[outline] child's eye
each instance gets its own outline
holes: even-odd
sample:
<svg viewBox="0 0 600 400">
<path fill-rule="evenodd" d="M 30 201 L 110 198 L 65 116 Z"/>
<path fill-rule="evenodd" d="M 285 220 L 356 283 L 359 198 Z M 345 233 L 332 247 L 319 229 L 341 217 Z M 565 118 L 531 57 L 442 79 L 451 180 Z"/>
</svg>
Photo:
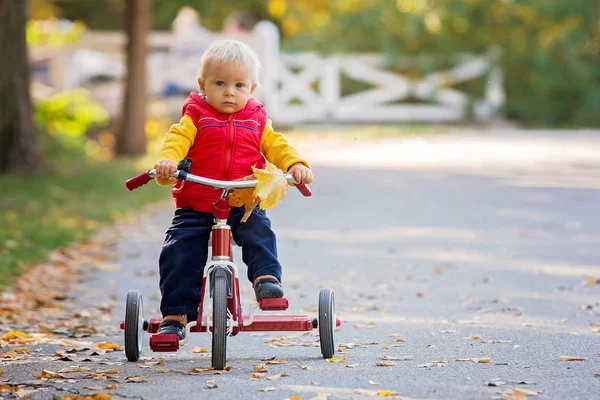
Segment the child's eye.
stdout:
<svg viewBox="0 0 600 400">
<path fill-rule="evenodd" d="M 216 84 L 218 86 L 223 86 L 224 84 L 224 82 L 222 81 L 217 81 Z"/>
<path fill-rule="evenodd" d="M 236 86 L 237 88 L 241 88 L 245 86 L 243 83 L 237 83 Z"/>
</svg>

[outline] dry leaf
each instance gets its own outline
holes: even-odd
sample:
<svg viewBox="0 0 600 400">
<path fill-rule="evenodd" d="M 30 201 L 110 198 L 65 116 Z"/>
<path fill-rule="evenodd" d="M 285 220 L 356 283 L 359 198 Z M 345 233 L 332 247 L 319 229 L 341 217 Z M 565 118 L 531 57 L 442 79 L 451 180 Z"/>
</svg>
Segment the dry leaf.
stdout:
<svg viewBox="0 0 600 400">
<path fill-rule="evenodd" d="M 275 387 L 271 386 L 268 387 L 260 388 L 259 391 L 264 392 L 268 392 L 275 391 L 276 389 Z"/>
<path fill-rule="evenodd" d="M 399 394 L 399 392 L 395 391 L 391 391 L 388 390 L 384 391 L 378 391 L 377 395 L 385 397 L 391 396 L 395 396 Z"/>
<path fill-rule="evenodd" d="M 120 373 L 118 369 L 107 369 L 105 370 L 96 370 L 96 373 L 99 374 L 118 374 Z"/>
<path fill-rule="evenodd" d="M 149 382 L 149 378 L 145 376 L 129 376 L 125 378 L 124 382 L 131 383 L 144 383 Z"/>
<path fill-rule="evenodd" d="M 328 362 L 337 363 L 344 363 L 346 360 L 344 356 L 340 358 L 334 357 L 327 359 Z"/>
<path fill-rule="evenodd" d="M 285 364 L 288 362 L 286 360 L 282 360 L 278 359 L 279 360 L 272 360 L 266 361 L 267 366 L 268 365 Z"/>
<path fill-rule="evenodd" d="M 97 348 L 105 350 L 120 350 L 121 348 L 121 346 L 117 344 L 114 344 L 110 342 L 103 342 L 97 344 Z"/>
<path fill-rule="evenodd" d="M 265 375 L 265 373 L 258 372 L 254 372 L 251 374 L 251 378 L 258 379 L 260 379 L 264 377 Z"/>
<path fill-rule="evenodd" d="M 259 169 L 252 167 L 254 177 L 259 180 L 255 188 L 241 189 L 237 189 L 232 192 L 228 200 L 230 205 L 238 207 L 244 206 L 246 211 L 241 221 L 245 222 L 251 214 L 252 210 L 260 203 L 260 209 L 269 209 L 274 207 L 285 198 L 286 189 L 288 185 L 284 173 L 271 163 L 267 163 L 265 169 Z"/>
<path fill-rule="evenodd" d="M 560 361 L 584 361 L 588 359 L 586 357 L 582 357 L 566 356 L 561 355 L 560 357 Z"/>
<path fill-rule="evenodd" d="M 198 346 L 197 346 L 192 349 L 192 353 L 207 353 L 210 351 L 206 348 L 202 348 Z"/>
<path fill-rule="evenodd" d="M 266 378 L 264 379 L 271 380 L 276 380 L 282 378 L 280 377 L 285 377 L 289 376 L 289 374 L 284 372 L 285 373 L 280 373 Z"/>
<path fill-rule="evenodd" d="M 207 381 L 207 386 L 209 389 L 213 389 L 218 387 L 217 382 L 216 384 L 216 380 L 212 379 L 214 380 L 211 380 Z"/>
<path fill-rule="evenodd" d="M 414 358 L 414 356 L 403 356 L 397 357 L 393 356 L 383 355 L 381 358 L 384 360 L 396 360 L 403 361 L 410 360 Z"/>
<path fill-rule="evenodd" d="M 359 365 L 359 363 L 355 363 L 357 364 L 350 364 L 346 365 L 346 368 L 357 368 Z"/>
<path fill-rule="evenodd" d="M 544 392 L 542 392 L 542 391 L 517 388 L 512 388 L 512 393 L 516 396 L 524 397 L 531 396 L 536 396 Z"/>
<path fill-rule="evenodd" d="M 470 358 L 469 361 L 475 363 L 488 363 L 490 362 L 490 358 Z"/>
<path fill-rule="evenodd" d="M 268 372 L 264 364 L 257 364 L 253 365 L 254 372 L 264 372 L 262 373 Z"/>
<path fill-rule="evenodd" d="M 306 370 L 310 369 L 310 367 L 308 366 L 303 366 L 299 364 L 295 364 L 295 367 L 299 369 Z"/>
<path fill-rule="evenodd" d="M 374 381 L 372 380 L 367 381 L 370 383 L 368 384 L 375 385 L 379 385 L 379 382 Z"/>
<path fill-rule="evenodd" d="M 384 367 L 393 366 L 397 364 L 392 361 L 380 361 L 375 364 L 378 366 L 382 366 Z"/>
</svg>

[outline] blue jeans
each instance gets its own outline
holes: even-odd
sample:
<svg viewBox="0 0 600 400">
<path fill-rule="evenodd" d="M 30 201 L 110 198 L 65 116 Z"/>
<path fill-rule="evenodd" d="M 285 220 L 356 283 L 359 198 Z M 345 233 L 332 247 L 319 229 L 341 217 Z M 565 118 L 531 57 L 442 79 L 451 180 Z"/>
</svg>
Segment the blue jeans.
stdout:
<svg viewBox="0 0 600 400">
<path fill-rule="evenodd" d="M 208 258 L 208 242 L 214 219 L 213 214 L 196 211 L 190 208 L 176 209 L 170 226 L 167 231 L 159 259 L 160 289 L 162 297 L 160 306 L 162 315 L 187 315 L 189 321 L 197 317 L 204 268 Z M 232 209 L 228 220 L 235 242 L 242 247 L 242 259 L 248 268 L 247 276 L 251 282 L 262 275 L 273 275 L 281 282 L 281 266 L 277 258 L 276 237 L 271 228 L 271 223 L 264 210 L 254 209 L 252 214 L 244 224 L 240 222 L 245 209 L 237 207 Z"/>
</svg>

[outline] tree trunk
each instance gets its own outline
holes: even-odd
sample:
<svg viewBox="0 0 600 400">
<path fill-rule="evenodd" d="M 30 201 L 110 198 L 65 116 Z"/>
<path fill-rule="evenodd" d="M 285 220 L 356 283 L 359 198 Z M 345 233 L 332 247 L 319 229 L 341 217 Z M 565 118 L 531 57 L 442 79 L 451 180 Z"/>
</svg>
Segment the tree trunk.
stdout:
<svg viewBox="0 0 600 400">
<path fill-rule="evenodd" d="M 32 118 L 31 107 L 29 67 L 25 32 L 27 0 L 0 0 L 0 55 L 0 118 L 0 174 L 11 171 L 30 172 L 36 169 L 40 164 L 40 160 L 36 134 Z"/>
<path fill-rule="evenodd" d="M 127 51 L 127 74 L 124 107 L 122 117 L 121 131 L 117 136 L 116 153 L 121 154 L 144 154 L 146 150 L 145 126 L 147 97 L 146 93 L 147 71 L 146 59 L 147 51 L 147 36 L 151 20 L 151 0 L 127 0 L 126 29 L 128 38 Z"/>
</svg>

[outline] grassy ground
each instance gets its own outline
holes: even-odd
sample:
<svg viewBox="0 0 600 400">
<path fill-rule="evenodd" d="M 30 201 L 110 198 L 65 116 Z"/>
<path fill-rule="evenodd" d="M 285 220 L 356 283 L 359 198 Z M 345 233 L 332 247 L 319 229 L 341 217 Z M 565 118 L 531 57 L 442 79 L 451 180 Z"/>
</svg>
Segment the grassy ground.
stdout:
<svg viewBox="0 0 600 400">
<path fill-rule="evenodd" d="M 0 176 L 0 272 L 0 289 L 8 284 L 27 265 L 44 258 L 50 251 L 87 237 L 103 226 L 131 211 L 153 202 L 170 199 L 170 189 L 161 187 L 152 182 L 132 193 L 124 187 L 125 180 L 148 168 L 141 160 L 123 159 L 108 163 L 84 161 L 71 162 L 64 164 L 54 172 L 43 171 L 36 175 L 27 177 L 15 176 Z"/>
</svg>

